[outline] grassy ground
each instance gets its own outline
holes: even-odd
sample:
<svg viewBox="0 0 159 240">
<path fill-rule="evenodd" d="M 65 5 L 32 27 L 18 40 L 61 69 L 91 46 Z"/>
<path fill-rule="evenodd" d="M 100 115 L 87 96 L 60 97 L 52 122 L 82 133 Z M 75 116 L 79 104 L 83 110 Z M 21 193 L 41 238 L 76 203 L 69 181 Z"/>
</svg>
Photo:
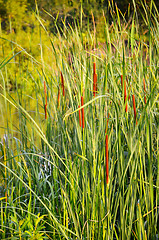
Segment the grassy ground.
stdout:
<svg viewBox="0 0 159 240">
<path fill-rule="evenodd" d="M 41 62 L 38 62 L 23 49 L 24 53 L 32 63 L 32 70 L 29 76 L 34 84 L 33 105 L 26 109 L 25 105 L 27 92 L 26 86 L 17 91 L 14 98 L 8 93 L 5 87 L 5 79 L 1 85 L 0 99 L 4 99 L 4 108 L 9 111 L 6 134 L 1 141 L 1 175 L 0 202 L 1 206 L 0 223 L 0 239 L 120 239 L 158 239 L 157 225 L 158 221 L 159 155 L 158 151 L 159 137 L 158 114 L 159 106 L 158 97 L 159 63 L 158 59 L 159 49 L 159 25 L 158 21 L 159 15 L 153 1 L 149 9 L 145 7 L 144 19 L 147 26 L 146 32 L 140 36 L 140 28 L 136 15 L 127 23 L 116 7 L 113 14 L 114 20 L 112 24 L 108 23 L 107 18 L 103 15 L 103 26 L 105 34 L 104 43 L 99 42 L 94 23 L 94 32 L 82 33 L 82 24 L 77 25 L 75 29 L 68 27 L 57 33 L 55 47 L 54 38 L 50 37 L 37 14 L 37 19 L 46 33 L 52 47 L 48 58 L 54 57 L 54 69 L 45 64 L 43 53 L 43 41 L 40 42 L 41 54 Z M 0 65 L 1 75 L 3 79 L 11 57 L 9 55 Z M 17 125 L 11 124 L 12 107 L 16 109 L 17 116 Z M 21 70 L 23 78 L 23 69 L 20 63 Z"/>
</svg>

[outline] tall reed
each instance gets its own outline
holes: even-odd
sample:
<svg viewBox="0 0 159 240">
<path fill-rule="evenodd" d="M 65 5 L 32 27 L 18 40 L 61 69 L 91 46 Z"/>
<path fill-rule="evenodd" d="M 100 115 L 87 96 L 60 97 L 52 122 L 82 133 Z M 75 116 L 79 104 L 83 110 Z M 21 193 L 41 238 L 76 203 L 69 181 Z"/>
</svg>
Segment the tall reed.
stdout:
<svg viewBox="0 0 159 240">
<path fill-rule="evenodd" d="M 105 145 L 106 159 L 106 182 L 108 185 L 109 181 L 109 165 L 108 152 L 108 134 L 106 134 Z"/>
<path fill-rule="evenodd" d="M 81 110 L 79 110 L 79 122 L 80 128 L 82 126 L 81 121 Z M 80 105 L 77 107 L 80 108 Z"/>
<path fill-rule="evenodd" d="M 82 115 L 82 128 L 83 130 L 85 125 L 84 122 L 84 108 L 81 109 Z M 84 104 L 84 100 L 82 95 L 81 97 L 81 106 L 82 108 Z"/>
<path fill-rule="evenodd" d="M 145 105 L 147 103 L 146 98 L 146 88 L 145 79 L 143 78 L 144 91 L 144 99 Z"/>
</svg>

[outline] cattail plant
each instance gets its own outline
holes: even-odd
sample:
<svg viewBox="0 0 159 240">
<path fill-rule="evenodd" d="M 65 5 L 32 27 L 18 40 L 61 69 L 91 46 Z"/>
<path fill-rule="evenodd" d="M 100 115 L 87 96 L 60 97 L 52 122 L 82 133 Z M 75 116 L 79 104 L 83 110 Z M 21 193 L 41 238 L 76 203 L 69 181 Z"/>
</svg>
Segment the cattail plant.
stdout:
<svg viewBox="0 0 159 240">
<path fill-rule="evenodd" d="M 60 73 L 61 75 L 61 85 L 63 93 L 63 96 L 65 96 L 65 91 L 64 84 L 64 80 L 62 72 Z"/>
<path fill-rule="evenodd" d="M 125 112 L 129 111 L 128 110 L 128 103 L 127 105 L 126 100 L 127 96 L 126 87 L 126 81 L 124 81 L 124 105 L 126 103 L 126 104 L 125 108 Z"/>
<path fill-rule="evenodd" d="M 79 122 L 80 128 L 82 126 L 81 123 L 81 110 L 79 110 Z M 80 108 L 80 105 L 77 107 Z"/>
<path fill-rule="evenodd" d="M 45 102 L 44 108 L 45 110 L 45 119 L 47 119 L 47 97 L 46 84 L 45 79 L 44 81 L 44 88 Z"/>
<path fill-rule="evenodd" d="M 93 92 L 94 98 L 97 92 L 97 79 L 96 68 L 96 64 L 94 61 L 93 66 Z"/>
<path fill-rule="evenodd" d="M 84 129 L 84 108 L 81 109 L 82 115 L 82 129 Z M 81 108 L 84 104 L 83 95 L 82 97 L 81 95 Z"/>
<path fill-rule="evenodd" d="M 121 75 L 121 87 L 123 87 L 123 75 Z"/>
<path fill-rule="evenodd" d="M 132 96 L 133 102 L 134 116 L 134 120 L 136 121 L 136 125 L 137 125 L 136 112 L 135 98 L 135 97 L 134 93 Z"/>
<path fill-rule="evenodd" d="M 146 90 L 145 79 L 143 79 L 144 91 L 144 97 L 145 105 L 147 103 L 146 98 Z"/>
<path fill-rule="evenodd" d="M 110 183 L 109 182 L 109 170 L 108 157 L 108 134 L 106 134 L 105 145 L 106 159 L 106 184 Z"/>
</svg>

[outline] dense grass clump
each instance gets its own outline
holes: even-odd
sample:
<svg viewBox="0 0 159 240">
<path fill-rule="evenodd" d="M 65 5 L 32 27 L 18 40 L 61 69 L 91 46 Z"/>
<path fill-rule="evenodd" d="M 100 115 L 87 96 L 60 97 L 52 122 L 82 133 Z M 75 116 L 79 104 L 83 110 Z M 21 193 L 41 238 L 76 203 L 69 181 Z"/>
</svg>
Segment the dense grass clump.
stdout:
<svg viewBox="0 0 159 240">
<path fill-rule="evenodd" d="M 101 43 L 96 35 L 95 22 L 93 34 L 89 29 L 88 23 L 88 33 L 82 34 L 81 24 L 76 24 L 74 29 L 70 26 L 64 27 L 64 31 L 57 29 L 58 34 L 53 37 L 49 35 L 37 13 L 36 17 L 41 26 L 40 31 L 45 31 L 50 42 L 48 58 L 54 57 L 53 67 L 45 63 L 43 56 L 43 43 L 40 37 L 41 62 L 37 61 L 20 46 L 12 42 L 13 47 L 20 50 L 12 56 L 13 52 L 1 62 L 0 67 L 2 79 L 0 98 L 4 100 L 3 109 L 8 115 L 7 124 L 2 126 L 5 130 L 5 134 L 1 141 L 1 158 L 0 163 L 1 175 L 0 202 L 1 206 L 0 223 L 0 239 L 7 239 L 123 239 L 158 239 L 157 227 L 158 221 L 159 156 L 158 97 L 159 87 L 158 83 L 159 79 L 159 47 L 159 14 L 152 0 L 152 2 L 149 9 L 143 2 L 144 13 L 143 17 L 147 27 L 146 32 L 140 35 L 140 28 L 136 14 L 127 22 L 117 7 L 109 6 L 114 21 L 111 26 L 103 13 L 103 26 L 105 37 Z M 28 69 L 26 76 L 20 62 L 17 67 L 21 70 L 23 80 L 32 82 L 34 88 L 32 96 L 27 96 L 27 85 L 21 86 L 14 94 L 7 92 L 5 81 L 6 72 L 11 60 L 16 58 L 19 54 L 27 56 L 32 65 L 32 70 Z M 12 113 L 18 117 L 15 124 L 12 120 Z M 31 98 L 32 104 L 28 106 L 27 101 Z"/>
</svg>

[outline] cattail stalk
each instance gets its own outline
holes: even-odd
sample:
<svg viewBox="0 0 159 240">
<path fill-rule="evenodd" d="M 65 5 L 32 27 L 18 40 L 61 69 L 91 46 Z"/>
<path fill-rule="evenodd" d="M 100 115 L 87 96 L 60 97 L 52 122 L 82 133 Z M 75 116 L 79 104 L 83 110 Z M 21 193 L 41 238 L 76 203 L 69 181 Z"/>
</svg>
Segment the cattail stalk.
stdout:
<svg viewBox="0 0 159 240">
<path fill-rule="evenodd" d="M 84 108 L 81 109 L 82 115 L 82 129 L 84 129 Z M 84 104 L 83 95 L 82 97 L 81 95 L 81 108 Z"/>
<path fill-rule="evenodd" d="M 109 170 L 108 157 L 108 135 L 106 134 L 105 144 L 106 158 L 106 184 L 110 183 L 109 182 Z"/>
<path fill-rule="evenodd" d="M 123 87 L 123 75 L 121 75 L 121 87 Z"/>
<path fill-rule="evenodd" d="M 46 84 L 45 79 L 44 81 L 44 88 L 45 102 L 44 108 L 45 112 L 45 119 L 47 119 L 47 97 Z"/>
<path fill-rule="evenodd" d="M 136 121 L 136 125 L 137 125 L 136 112 L 135 98 L 135 97 L 134 93 L 132 96 L 133 102 L 134 116 L 134 120 Z"/>
<path fill-rule="evenodd" d="M 97 95 L 97 72 L 95 75 L 95 91 Z"/>
<path fill-rule="evenodd" d="M 93 72 L 95 75 L 96 71 L 96 63 L 94 61 L 93 66 Z"/>
<path fill-rule="evenodd" d="M 47 107 L 46 103 L 44 107 L 45 111 L 45 119 L 47 119 Z"/>
<path fill-rule="evenodd" d="M 124 81 L 124 104 L 126 101 L 127 96 L 126 89 L 126 81 Z M 125 111 L 126 113 L 128 110 L 128 106 L 126 102 Z"/>
<path fill-rule="evenodd" d="M 82 126 L 81 123 L 81 110 L 79 110 L 79 122 L 80 128 Z M 80 108 L 80 105 L 77 107 Z"/>
<path fill-rule="evenodd" d="M 64 97 L 65 95 L 64 82 L 64 80 L 62 72 L 60 73 L 61 75 L 61 83 L 63 94 Z"/>
<path fill-rule="evenodd" d="M 144 97 L 145 105 L 147 103 L 146 98 L 146 90 L 145 79 L 143 79 L 144 91 Z"/>
</svg>

